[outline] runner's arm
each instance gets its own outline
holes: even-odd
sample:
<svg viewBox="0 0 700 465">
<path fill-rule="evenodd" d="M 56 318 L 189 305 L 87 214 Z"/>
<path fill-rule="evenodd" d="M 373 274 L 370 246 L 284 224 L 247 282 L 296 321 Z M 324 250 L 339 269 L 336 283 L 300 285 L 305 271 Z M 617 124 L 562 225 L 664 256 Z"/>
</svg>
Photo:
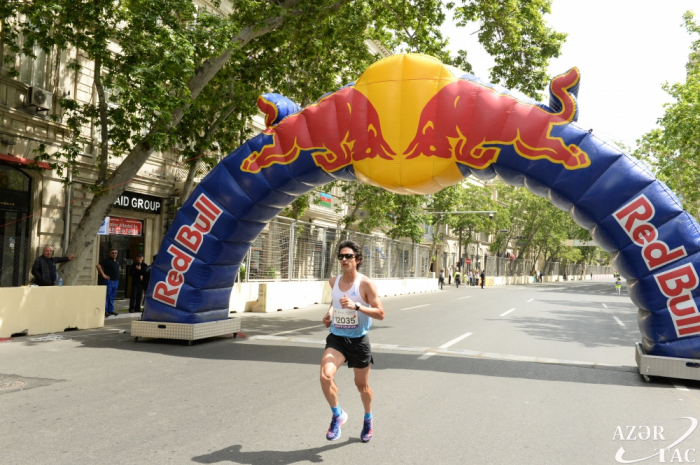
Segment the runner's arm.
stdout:
<svg viewBox="0 0 700 465">
<path fill-rule="evenodd" d="M 360 285 L 360 292 L 364 300 L 369 303 L 370 307 L 362 305 L 360 306 L 359 311 L 377 320 L 383 320 L 385 316 L 384 310 L 375 285 L 370 279 L 363 279 Z"/>
<path fill-rule="evenodd" d="M 332 301 L 327 312 L 324 316 L 322 320 L 327 329 L 330 325 L 332 320 L 332 316 L 331 314 L 333 306 L 333 305 Z M 336 277 L 331 277 L 329 281 L 329 283 L 332 290 L 333 288 Z"/>
</svg>

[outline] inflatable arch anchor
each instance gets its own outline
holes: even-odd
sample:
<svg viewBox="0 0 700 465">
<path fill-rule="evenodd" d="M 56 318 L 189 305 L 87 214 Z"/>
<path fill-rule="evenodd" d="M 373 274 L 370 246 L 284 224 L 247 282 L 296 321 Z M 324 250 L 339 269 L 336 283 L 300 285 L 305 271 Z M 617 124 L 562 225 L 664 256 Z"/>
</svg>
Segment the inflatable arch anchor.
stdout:
<svg viewBox="0 0 700 465">
<path fill-rule="evenodd" d="M 257 103 L 266 114 L 267 129 L 232 152 L 207 175 L 178 212 L 161 245 L 147 292 L 144 321 L 196 323 L 227 319 L 232 284 L 247 250 L 268 222 L 297 197 L 334 180 L 359 180 L 399 193 L 429 194 L 457 183 L 470 174 L 484 180 L 498 176 L 510 185 L 523 186 L 570 214 L 577 224 L 590 230 L 595 241 L 613 256 L 615 266 L 628 281 L 629 296 L 639 308 L 639 326 L 645 351 L 649 354 L 700 359 L 700 315 L 698 304 L 700 232 L 696 221 L 686 212 L 672 192 L 643 165 L 575 124 L 578 108 L 575 95 L 581 79 L 576 67 L 551 80 L 549 106 L 532 101 L 519 100 L 507 91 L 451 68 L 428 56 L 409 54 L 388 57 L 370 66 L 359 79 L 302 110 L 291 101 L 275 94 L 262 95 Z"/>
</svg>

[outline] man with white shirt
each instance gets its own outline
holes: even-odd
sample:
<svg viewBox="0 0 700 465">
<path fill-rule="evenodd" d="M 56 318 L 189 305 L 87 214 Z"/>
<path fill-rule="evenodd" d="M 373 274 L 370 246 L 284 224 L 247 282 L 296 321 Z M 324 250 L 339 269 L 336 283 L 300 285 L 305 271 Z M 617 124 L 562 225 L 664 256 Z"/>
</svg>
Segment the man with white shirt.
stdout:
<svg viewBox="0 0 700 465">
<path fill-rule="evenodd" d="M 347 361 L 349 368 L 353 368 L 355 383 L 360 393 L 365 412 L 361 440 L 366 443 L 373 437 L 372 398 L 372 391 L 369 385 L 370 364 L 374 363 L 367 334 L 373 319 L 384 320 L 384 311 L 374 283 L 367 277 L 358 272 L 362 259 L 362 250 L 360 245 L 352 241 L 343 241 L 339 246 L 338 258 L 342 268 L 342 275 L 331 278 L 329 282 L 332 289 L 332 303 L 323 319 L 323 323 L 330 331 L 326 341 L 326 347 L 322 358 L 320 379 L 323 392 L 333 412 L 333 416 L 326 436 L 328 440 L 337 440 L 341 434 L 341 427 L 348 419 L 347 413 L 340 408 L 338 400 L 338 388 L 333 379 L 337 369 Z"/>
</svg>

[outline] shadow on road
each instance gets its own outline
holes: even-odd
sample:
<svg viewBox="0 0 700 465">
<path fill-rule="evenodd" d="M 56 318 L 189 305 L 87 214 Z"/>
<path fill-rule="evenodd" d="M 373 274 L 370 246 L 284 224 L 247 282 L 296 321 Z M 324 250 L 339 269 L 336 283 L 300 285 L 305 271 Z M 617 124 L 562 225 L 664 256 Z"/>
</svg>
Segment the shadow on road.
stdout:
<svg viewBox="0 0 700 465">
<path fill-rule="evenodd" d="M 586 347 L 610 347 L 619 346 L 632 348 L 640 337 L 636 324 L 636 314 L 634 322 L 630 322 L 627 315 L 617 314 L 624 317 L 630 326 L 624 329 L 620 328 L 613 319 L 614 312 L 599 312 L 602 308 L 595 307 L 596 312 L 583 310 L 560 310 L 548 312 L 547 317 L 527 317 L 519 316 L 508 321 L 529 335 L 539 339 L 566 342 L 572 342 L 580 344 Z M 557 302 L 558 306 L 563 303 Z"/>
<path fill-rule="evenodd" d="M 528 379 L 546 381 L 643 387 L 649 386 L 631 366 L 620 369 L 588 368 L 578 366 L 446 356 L 434 356 L 427 360 L 418 360 L 419 353 L 376 352 L 372 370 L 405 370 L 446 373 L 462 375 Z M 190 359 L 227 360 L 234 362 L 261 362 L 318 366 L 324 349 L 324 345 L 310 346 L 274 341 L 249 341 L 245 339 L 217 338 L 196 341 L 191 347 L 180 341 L 150 339 L 136 343 L 126 334 L 111 333 L 98 336 L 76 339 L 84 349 L 102 349 L 123 350 Z"/>
<path fill-rule="evenodd" d="M 356 438 L 352 438 L 342 443 L 333 443 L 325 446 L 303 450 L 291 451 L 260 451 L 242 452 L 242 445 L 234 445 L 212 453 L 191 458 L 193 462 L 205 464 L 211 464 L 223 462 L 229 462 L 241 464 L 273 464 L 286 465 L 301 462 L 321 463 L 324 461 L 321 455 L 324 452 L 346 446 L 353 443 L 360 443 L 361 441 Z"/>
</svg>

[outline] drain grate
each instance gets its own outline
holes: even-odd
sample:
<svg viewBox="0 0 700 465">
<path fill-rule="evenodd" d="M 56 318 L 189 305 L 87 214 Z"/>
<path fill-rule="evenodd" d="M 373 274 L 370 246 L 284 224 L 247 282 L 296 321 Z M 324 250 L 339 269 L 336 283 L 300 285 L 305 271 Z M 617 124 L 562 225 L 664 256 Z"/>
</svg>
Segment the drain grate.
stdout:
<svg viewBox="0 0 700 465">
<path fill-rule="evenodd" d="M 0 380 L 0 390 L 3 390 L 19 388 L 24 386 L 25 385 L 25 381 L 15 380 Z"/>
</svg>

